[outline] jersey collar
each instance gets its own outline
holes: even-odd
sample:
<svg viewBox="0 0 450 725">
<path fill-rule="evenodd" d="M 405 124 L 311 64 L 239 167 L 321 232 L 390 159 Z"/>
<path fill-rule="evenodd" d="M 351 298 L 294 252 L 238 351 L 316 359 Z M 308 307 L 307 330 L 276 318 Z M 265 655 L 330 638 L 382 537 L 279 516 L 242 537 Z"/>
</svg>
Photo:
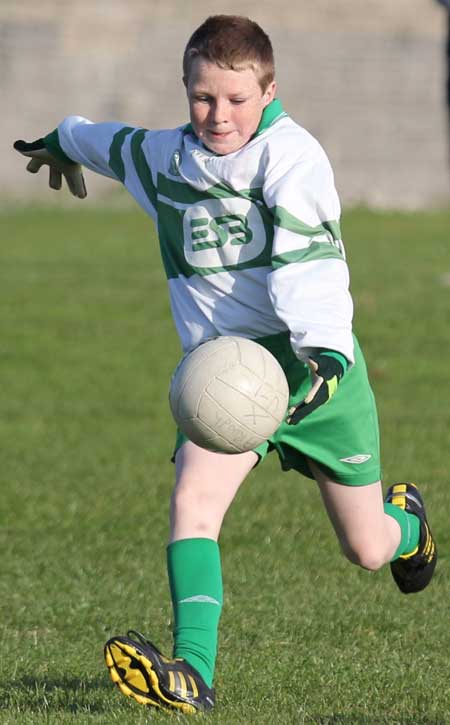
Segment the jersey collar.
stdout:
<svg viewBox="0 0 450 725">
<path fill-rule="evenodd" d="M 255 133 L 252 137 L 253 138 L 257 137 L 281 118 L 287 115 L 284 111 L 281 102 L 277 99 L 275 99 L 267 105 L 263 111 L 259 125 Z"/>
</svg>

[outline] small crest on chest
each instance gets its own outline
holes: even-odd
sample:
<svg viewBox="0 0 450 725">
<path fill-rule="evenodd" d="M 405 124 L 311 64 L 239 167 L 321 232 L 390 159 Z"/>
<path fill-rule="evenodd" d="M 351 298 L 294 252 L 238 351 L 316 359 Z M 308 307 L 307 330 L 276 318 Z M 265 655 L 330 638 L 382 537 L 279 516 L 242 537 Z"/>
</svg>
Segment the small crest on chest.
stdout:
<svg viewBox="0 0 450 725">
<path fill-rule="evenodd" d="M 180 172 L 179 169 L 181 161 L 181 152 L 178 148 L 172 154 L 170 162 L 168 172 L 173 176 L 180 176 Z"/>
</svg>

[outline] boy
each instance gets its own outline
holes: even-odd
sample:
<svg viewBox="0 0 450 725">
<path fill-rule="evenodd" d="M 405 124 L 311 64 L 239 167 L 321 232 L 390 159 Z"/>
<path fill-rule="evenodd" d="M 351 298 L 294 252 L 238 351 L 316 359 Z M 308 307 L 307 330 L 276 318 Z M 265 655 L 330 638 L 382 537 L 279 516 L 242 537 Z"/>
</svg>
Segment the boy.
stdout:
<svg viewBox="0 0 450 725">
<path fill-rule="evenodd" d="M 340 207 L 329 162 L 318 142 L 286 115 L 276 97 L 271 41 L 257 24 L 244 17 L 219 15 L 208 18 L 193 34 L 183 55 L 184 79 L 190 110 L 190 124 L 176 129 L 152 132 L 115 123 L 94 124 L 80 117 L 69 117 L 52 134 L 32 144 L 16 141 L 15 148 L 31 158 L 28 169 L 35 173 L 44 162 L 50 166 L 50 186 L 60 189 L 62 172 L 74 194 L 82 198 L 86 195 L 80 164 L 121 181 L 156 222 L 175 323 L 185 352 L 215 335 L 240 335 L 256 340 L 276 354 L 287 375 L 291 393 L 289 415 L 270 440 L 256 450 L 231 456 L 202 450 L 179 434 L 175 450 L 176 482 L 171 502 L 170 535 L 167 557 L 175 624 L 173 659 L 165 657 L 137 631 L 109 639 L 104 652 L 111 677 L 123 693 L 146 705 L 189 713 L 214 707 L 213 681 L 218 627 L 223 598 L 218 539 L 223 518 L 245 476 L 271 450 L 277 450 L 283 470 L 292 468 L 316 480 L 343 552 L 351 562 L 374 571 L 389 561 L 396 583 L 403 593 L 420 591 L 431 581 L 437 555 L 418 488 L 411 483 L 394 484 L 382 498 L 377 415 L 362 353 L 352 332 L 352 306 L 347 269 L 339 226 Z"/>
</svg>

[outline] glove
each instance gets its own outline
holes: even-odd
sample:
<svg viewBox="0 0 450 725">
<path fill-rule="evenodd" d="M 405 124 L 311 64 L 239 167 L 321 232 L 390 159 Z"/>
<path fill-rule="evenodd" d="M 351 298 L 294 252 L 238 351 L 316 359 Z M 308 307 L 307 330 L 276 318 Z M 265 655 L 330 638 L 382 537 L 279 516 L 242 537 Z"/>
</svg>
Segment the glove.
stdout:
<svg viewBox="0 0 450 725">
<path fill-rule="evenodd" d="M 308 358 L 307 363 L 310 369 L 312 384 L 311 390 L 302 402 L 298 405 L 291 408 L 288 412 L 287 422 L 292 425 L 296 424 L 302 420 L 312 412 L 329 401 L 336 391 L 339 383 L 345 373 L 347 366 L 347 360 L 343 355 L 325 350 L 318 350 L 317 353 Z"/>
<path fill-rule="evenodd" d="M 75 196 L 82 199 L 86 197 L 87 193 L 81 165 L 75 162 L 62 160 L 49 152 L 46 147 L 42 138 L 34 142 L 28 143 L 22 140 L 17 140 L 14 144 L 14 148 L 25 156 L 32 158 L 26 168 L 30 173 L 37 173 L 42 165 L 48 165 L 50 170 L 49 177 L 49 185 L 51 189 L 60 190 L 62 186 L 62 175 L 65 178 L 70 191 Z"/>
</svg>

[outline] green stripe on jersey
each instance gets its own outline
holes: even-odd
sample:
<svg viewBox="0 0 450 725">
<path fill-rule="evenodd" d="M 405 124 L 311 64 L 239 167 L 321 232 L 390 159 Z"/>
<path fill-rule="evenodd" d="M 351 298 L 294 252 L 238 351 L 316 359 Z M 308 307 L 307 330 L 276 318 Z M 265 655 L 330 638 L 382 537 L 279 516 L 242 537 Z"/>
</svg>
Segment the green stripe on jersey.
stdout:
<svg viewBox="0 0 450 725">
<path fill-rule="evenodd" d="M 118 132 L 114 136 L 110 147 L 109 164 L 110 169 L 114 172 L 119 180 L 123 183 L 125 179 L 125 166 L 122 157 L 122 149 L 126 136 L 135 130 L 134 128 L 125 126 Z"/>
<path fill-rule="evenodd" d="M 276 206 L 269 209 L 273 215 L 275 225 L 292 232 L 305 236 L 312 237 L 327 234 L 332 237 L 333 241 L 337 241 L 341 240 L 341 235 L 339 222 L 335 220 L 325 221 L 314 227 L 308 225 L 293 215 L 282 206 Z"/>
<path fill-rule="evenodd" d="M 131 140 L 130 147 L 131 155 L 136 172 L 145 193 L 152 205 L 156 208 L 157 196 L 156 187 L 154 183 L 149 165 L 145 157 L 142 146 L 147 130 L 145 129 L 136 130 L 131 127 L 124 127 L 114 135 L 110 148 L 109 165 L 111 169 L 122 183 L 125 181 L 125 167 L 122 155 L 122 149 L 126 136 L 133 132 Z"/>
<path fill-rule="evenodd" d="M 343 256 L 338 248 L 326 242 L 312 242 L 307 247 L 277 255 L 272 258 L 272 265 L 274 270 L 291 263 L 301 263 L 330 258 L 343 260 Z"/>
<path fill-rule="evenodd" d="M 257 188 L 245 189 L 237 191 L 223 184 L 217 184 L 209 187 L 203 190 L 199 190 L 182 181 L 175 181 L 170 179 L 160 172 L 158 172 L 157 179 L 157 185 L 158 193 L 174 202 L 184 204 L 192 204 L 203 201 L 210 198 L 216 199 L 242 197 L 250 200 L 263 202 L 262 188 Z"/>
<path fill-rule="evenodd" d="M 143 128 L 132 135 L 130 147 L 131 153 L 136 172 L 148 199 L 155 209 L 156 208 L 157 198 L 157 191 L 152 176 L 151 171 L 143 151 L 142 146 L 147 131 Z"/>
<path fill-rule="evenodd" d="M 310 238 L 308 246 L 274 256 L 272 260 L 273 269 L 277 269 L 289 263 L 306 262 L 327 258 L 344 259 L 339 221 L 333 220 L 327 220 L 314 227 L 303 222 L 281 206 L 275 206 L 269 210 L 273 215 L 273 225 L 299 235 Z M 314 241 L 315 237 L 326 236 L 325 240 Z"/>
</svg>

